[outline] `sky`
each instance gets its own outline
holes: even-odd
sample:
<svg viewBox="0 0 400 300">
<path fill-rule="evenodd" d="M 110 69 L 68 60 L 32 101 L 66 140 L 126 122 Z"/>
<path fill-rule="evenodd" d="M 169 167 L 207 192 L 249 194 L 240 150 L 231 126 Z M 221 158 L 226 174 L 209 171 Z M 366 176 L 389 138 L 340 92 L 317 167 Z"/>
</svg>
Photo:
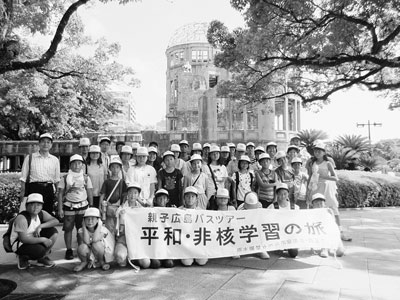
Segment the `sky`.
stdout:
<svg viewBox="0 0 400 300">
<path fill-rule="evenodd" d="M 144 125 L 153 125 L 165 117 L 166 77 L 166 58 L 165 53 L 169 40 L 177 29 L 188 23 L 197 22 L 209 22 L 216 19 L 220 20 L 231 29 L 242 26 L 244 22 L 243 17 L 231 7 L 228 0 L 141 0 L 143 1 L 124 5 L 113 3 L 104 4 L 97 2 L 91 5 L 79 9 L 78 13 L 82 18 L 88 34 L 94 37 L 104 37 L 110 42 L 118 42 L 121 46 L 121 51 L 118 61 L 135 69 L 137 78 L 141 81 L 141 86 L 133 91 L 137 112 L 137 121 Z M 389 102 L 384 99 L 378 99 L 374 94 L 355 89 L 334 95 L 330 104 L 325 106 L 317 113 L 310 111 L 302 110 L 301 125 L 302 129 L 321 129 L 327 132 L 331 139 L 344 134 L 358 134 L 368 136 L 368 129 L 357 127 L 356 123 L 365 123 L 370 122 L 382 123 L 382 127 L 371 127 L 371 138 L 373 142 L 383 139 L 400 137 L 397 130 L 400 124 L 400 110 L 392 111 L 387 110 Z"/>
</svg>

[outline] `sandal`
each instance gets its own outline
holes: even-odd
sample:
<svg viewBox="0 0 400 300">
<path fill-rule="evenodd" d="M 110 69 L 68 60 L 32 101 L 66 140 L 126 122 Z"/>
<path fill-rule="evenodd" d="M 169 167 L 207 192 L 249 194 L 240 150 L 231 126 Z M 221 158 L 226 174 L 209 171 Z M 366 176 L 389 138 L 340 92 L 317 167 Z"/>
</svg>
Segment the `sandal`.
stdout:
<svg viewBox="0 0 400 300">
<path fill-rule="evenodd" d="M 74 267 L 73 271 L 75 272 L 79 272 L 83 270 L 87 265 L 87 263 L 85 262 L 81 262 L 80 264 L 75 267 Z"/>
<path fill-rule="evenodd" d="M 102 270 L 106 271 L 110 269 L 110 265 L 107 263 L 105 263 L 101 266 Z"/>
</svg>

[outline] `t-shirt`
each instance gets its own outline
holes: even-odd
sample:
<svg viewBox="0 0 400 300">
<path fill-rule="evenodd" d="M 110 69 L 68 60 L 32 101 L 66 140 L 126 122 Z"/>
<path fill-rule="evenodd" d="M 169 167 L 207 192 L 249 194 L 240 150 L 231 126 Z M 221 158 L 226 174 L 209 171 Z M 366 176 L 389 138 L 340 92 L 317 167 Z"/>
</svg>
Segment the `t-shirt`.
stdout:
<svg viewBox="0 0 400 300">
<path fill-rule="evenodd" d="M 58 186 L 60 189 L 64 189 L 64 197 L 66 201 L 73 203 L 77 203 L 82 202 L 87 200 L 87 189 L 93 188 L 91 180 L 89 176 L 83 174 L 82 172 L 78 173 L 72 172 L 71 171 L 61 179 Z"/>
<path fill-rule="evenodd" d="M 263 187 L 259 185 L 257 185 L 257 193 L 260 201 L 264 201 L 271 202 L 274 200 L 275 193 L 274 192 L 274 186 L 267 187 Z M 268 183 L 270 184 L 275 183 L 275 175 L 274 171 L 268 169 L 268 170 L 267 174 L 261 170 L 256 171 L 256 178 L 258 175 L 261 179 L 263 183 Z"/>
<path fill-rule="evenodd" d="M 107 170 L 105 169 L 103 165 L 93 164 L 91 164 L 87 166 L 87 175 L 89 176 L 92 183 L 93 189 L 93 196 L 96 197 L 100 195 L 100 191 L 105 179 L 107 174 Z"/>
<path fill-rule="evenodd" d="M 223 165 L 215 165 L 209 164 L 211 165 L 205 165 L 203 169 L 206 174 L 208 175 L 209 179 L 209 186 L 210 194 L 215 194 L 216 191 L 215 186 L 216 183 L 218 189 L 221 188 L 225 188 L 225 184 L 224 186 L 225 181 L 228 176 L 227 170 L 225 166 Z M 212 175 L 210 171 L 210 167 L 213 174 L 214 176 L 214 181 Z M 214 182 L 215 179 L 215 185 Z"/>
<path fill-rule="evenodd" d="M 288 200 L 288 203 L 286 207 L 281 207 L 280 205 L 278 209 L 289 210 L 291 210 L 291 205 Z M 273 203 L 271 204 L 266 208 L 269 209 L 275 209 L 275 205 L 277 205 Z M 299 206 L 298 205 L 294 205 L 294 208 L 295 210 L 299 210 Z"/>
<path fill-rule="evenodd" d="M 151 166 L 145 165 L 143 166 L 136 166 L 129 169 L 128 171 L 126 180 L 128 184 L 131 183 L 136 182 L 140 184 L 141 188 L 140 198 L 144 200 L 149 204 L 152 205 L 152 199 L 154 195 L 150 195 L 150 188 L 151 184 L 157 184 L 157 175 L 155 169 Z"/>
<path fill-rule="evenodd" d="M 308 178 L 308 177 L 305 173 L 300 171 L 298 175 L 294 175 L 294 193 L 296 201 L 298 200 L 302 200 L 301 201 L 306 199 L 306 185 Z"/>
<path fill-rule="evenodd" d="M 239 172 L 235 172 L 232 178 L 236 183 L 237 189 L 237 200 L 242 201 L 244 201 L 244 198 L 245 194 L 252 191 L 252 176 L 249 172 L 243 173 Z M 236 174 L 238 174 L 238 183 L 236 179 L 236 178 Z"/>
<path fill-rule="evenodd" d="M 170 206 L 174 205 L 177 207 L 180 205 L 181 201 L 180 202 L 182 187 L 182 180 L 183 176 L 180 170 L 174 169 L 174 171 L 170 173 L 168 173 L 165 169 L 161 169 L 158 173 L 158 177 L 161 182 L 161 186 L 162 188 L 167 190 L 169 194 L 169 196 L 170 202 L 169 200 L 168 206 Z"/>
<path fill-rule="evenodd" d="M 126 183 L 122 180 L 121 181 L 120 179 L 119 184 L 113 193 L 109 200 L 110 203 L 114 204 L 120 201 L 122 202 L 123 198 L 123 194 L 126 193 L 127 189 Z M 108 180 L 105 180 L 102 186 L 101 191 L 100 193 L 105 195 L 105 196 L 104 200 L 108 200 L 107 199 L 114 188 L 115 185 L 117 184 L 118 180 L 110 179 L 106 179 Z"/>
</svg>

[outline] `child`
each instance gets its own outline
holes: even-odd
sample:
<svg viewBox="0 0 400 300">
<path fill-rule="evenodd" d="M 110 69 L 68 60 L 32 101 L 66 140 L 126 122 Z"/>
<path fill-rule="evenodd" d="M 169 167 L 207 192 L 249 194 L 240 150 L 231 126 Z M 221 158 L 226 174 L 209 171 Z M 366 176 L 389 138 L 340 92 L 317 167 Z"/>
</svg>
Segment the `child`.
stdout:
<svg viewBox="0 0 400 300">
<path fill-rule="evenodd" d="M 202 158 L 199 154 L 195 154 L 190 158 L 191 168 L 191 173 L 185 176 L 183 180 L 183 187 L 184 189 L 191 186 L 195 187 L 197 191 L 198 206 L 200 210 L 201 209 L 206 210 L 208 205 L 209 197 L 209 189 L 208 176 L 201 170 L 202 162 Z"/>
<path fill-rule="evenodd" d="M 154 207 L 166 207 L 169 201 L 169 196 L 168 191 L 164 189 L 160 189 L 155 193 L 154 204 L 153 202 Z M 156 269 L 160 268 L 162 266 L 166 268 L 170 268 L 174 267 L 174 261 L 171 259 L 157 260 L 159 259 L 151 259 L 151 263 L 150 267 Z"/>
<path fill-rule="evenodd" d="M 102 161 L 100 156 L 101 152 L 100 147 L 96 145 L 91 145 L 89 148 L 89 156 L 86 162 L 86 173 L 90 178 L 93 188 L 93 207 L 100 208 L 100 191 L 102 186 L 108 175 L 108 167 Z"/>
<path fill-rule="evenodd" d="M 100 194 L 100 199 L 102 215 L 102 220 L 105 221 L 105 225 L 111 233 L 115 233 L 116 223 L 116 219 L 117 215 L 116 212 L 119 206 L 123 203 L 124 197 L 126 193 L 126 185 L 125 181 L 120 178 L 120 174 L 122 167 L 122 162 L 118 156 L 112 156 L 109 166 L 111 173 L 111 177 L 104 182 Z"/>
<path fill-rule="evenodd" d="M 68 174 L 61 179 L 58 188 L 59 188 L 58 201 L 58 212 L 60 217 L 64 219 L 63 225 L 65 245 L 67 249 L 65 255 L 65 259 L 69 260 L 74 259 L 72 247 L 72 233 L 75 225 L 77 231 L 81 228 L 84 214 L 88 207 L 93 205 L 93 188 L 91 180 L 86 174 L 84 174 L 82 169 L 84 162 L 83 157 L 77 154 L 70 157 L 70 168 Z"/>
<path fill-rule="evenodd" d="M 270 165 L 271 161 L 269 154 L 265 153 L 261 153 L 259 156 L 259 162 L 261 166 L 261 169 L 255 172 L 255 175 L 257 187 L 256 190 L 259 200 L 264 208 L 267 208 L 274 200 L 275 196 L 275 192 L 274 192 L 276 176 L 274 171 L 270 169 Z"/>
<path fill-rule="evenodd" d="M 326 201 L 325 196 L 319 193 L 317 193 L 313 195 L 312 200 L 312 207 L 315 208 L 324 208 L 326 207 L 325 203 Z M 343 245 L 340 241 L 340 244 L 336 250 L 336 256 L 339 257 L 343 256 L 345 250 Z M 328 250 L 325 248 L 321 249 L 321 250 L 319 255 L 324 258 L 328 258 Z M 329 207 L 328 210 L 330 214 L 331 214 L 333 218 L 335 217 L 334 213 Z"/>
<path fill-rule="evenodd" d="M 185 188 L 184 193 L 183 202 L 183 206 L 179 207 L 182 209 L 200 209 L 198 206 L 198 193 L 197 189 L 193 186 L 189 186 Z M 198 265 L 202 266 L 204 265 L 208 262 L 208 258 L 197 258 L 195 259 L 181 259 L 181 263 L 185 266 L 191 266 L 195 260 Z M 200 159 L 202 158 L 199 155 Z"/>
<path fill-rule="evenodd" d="M 216 195 L 216 198 L 217 210 L 222 211 L 234 211 L 236 210 L 235 207 L 228 204 L 230 198 L 228 189 L 222 188 L 218 188 Z"/>
<path fill-rule="evenodd" d="M 244 198 L 244 202 L 240 207 L 239 205 L 238 210 L 260 209 L 262 209 L 262 205 L 259 201 L 256 193 L 252 192 L 247 192 Z M 258 254 L 261 259 L 269 259 L 270 257 L 267 251 L 263 252 L 258 253 Z"/>
<path fill-rule="evenodd" d="M 78 233 L 80 240 L 78 248 L 78 255 L 81 261 L 81 263 L 74 268 L 74 272 L 80 272 L 86 267 L 91 268 L 99 265 L 103 270 L 108 270 L 110 267 L 109 263 L 113 261 L 115 240 L 113 235 L 109 231 L 102 223 L 100 219 L 100 211 L 96 208 L 91 207 L 87 209 L 84 215 L 83 226 L 79 229 Z"/>
<path fill-rule="evenodd" d="M 289 189 L 286 183 L 280 183 L 276 188 L 276 201 L 269 206 L 268 205 L 268 209 L 275 209 L 298 210 L 299 206 L 289 201 Z M 291 248 L 293 249 L 288 249 L 288 253 L 290 257 L 295 258 L 298 254 L 298 249 L 296 248 Z"/>
<path fill-rule="evenodd" d="M 279 182 L 287 184 L 287 185 L 289 189 L 289 196 L 290 202 L 291 202 L 295 203 L 294 198 L 294 174 L 292 168 L 288 164 L 288 162 L 285 151 L 278 151 L 275 156 L 275 158 L 279 166 L 275 170 L 276 178 Z"/>
<path fill-rule="evenodd" d="M 129 209 L 134 209 L 143 207 L 143 202 L 138 198 L 141 192 L 141 188 L 139 184 L 135 182 L 129 184 L 127 191 L 126 201 L 120 207 L 117 211 L 118 218 L 116 224 L 118 228 L 116 244 L 115 249 L 115 256 L 118 266 L 125 267 L 127 261 L 128 253 L 126 241 L 126 235 L 124 223 L 124 213 Z M 146 269 L 150 267 L 150 259 L 144 258 L 145 259 L 133 260 L 130 264 L 135 268 L 136 268 L 135 264 L 138 264 L 141 268 Z"/>
<path fill-rule="evenodd" d="M 308 179 L 308 175 L 305 173 L 301 171 L 302 164 L 302 160 L 298 157 L 294 157 L 291 162 L 291 164 L 294 174 L 294 201 L 298 206 L 299 204 L 300 209 L 307 209 L 308 207 L 306 199 L 306 187 Z"/>
<path fill-rule="evenodd" d="M 166 151 L 163 155 L 163 163 L 165 164 L 165 168 L 158 171 L 158 189 L 166 189 L 169 194 L 169 199 L 168 206 L 173 207 L 179 207 L 181 202 L 182 190 L 182 179 L 183 177 L 182 172 L 175 168 L 175 158 L 174 153 L 170 151 Z"/>
<path fill-rule="evenodd" d="M 244 198 L 245 194 L 252 191 L 253 189 L 254 176 L 252 172 L 249 171 L 250 162 L 250 158 L 246 155 L 242 155 L 239 159 L 238 164 L 239 171 L 235 172 L 232 178 L 235 182 L 236 186 L 236 190 L 237 204 L 239 206 L 244 203 Z"/>
</svg>

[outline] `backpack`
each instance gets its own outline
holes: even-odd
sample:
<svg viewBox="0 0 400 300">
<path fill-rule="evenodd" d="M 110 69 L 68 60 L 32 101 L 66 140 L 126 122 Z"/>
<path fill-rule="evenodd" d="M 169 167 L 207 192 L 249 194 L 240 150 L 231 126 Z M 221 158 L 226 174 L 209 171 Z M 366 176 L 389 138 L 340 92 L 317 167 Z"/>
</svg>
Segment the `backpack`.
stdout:
<svg viewBox="0 0 400 300">
<path fill-rule="evenodd" d="M 23 211 L 9 221 L 9 222 L 7 230 L 4 234 L 3 237 L 3 246 L 6 252 L 10 253 L 14 252 L 12 248 L 15 243 L 20 241 L 19 240 L 17 236 L 16 240 L 12 244 L 11 241 L 11 236 L 12 230 L 15 220 L 16 219 L 18 215 L 22 215 L 27 219 L 28 227 L 29 227 L 31 222 L 31 218 L 30 214 L 26 211 Z M 41 210 L 38 215 L 41 223 L 43 222 L 43 213 Z"/>
</svg>

